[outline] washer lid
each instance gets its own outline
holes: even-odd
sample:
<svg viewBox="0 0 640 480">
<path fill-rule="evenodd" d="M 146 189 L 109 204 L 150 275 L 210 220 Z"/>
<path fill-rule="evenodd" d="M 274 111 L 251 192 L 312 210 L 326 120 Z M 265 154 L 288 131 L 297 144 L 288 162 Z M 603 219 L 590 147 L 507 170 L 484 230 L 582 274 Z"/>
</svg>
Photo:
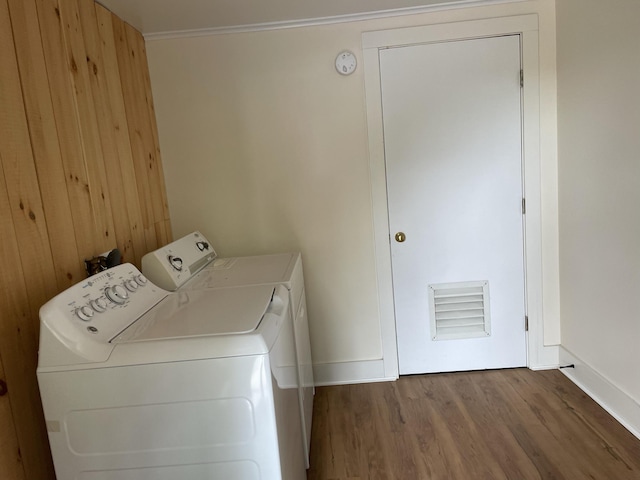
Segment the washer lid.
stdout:
<svg viewBox="0 0 640 480">
<path fill-rule="evenodd" d="M 252 332 L 257 328 L 271 301 L 274 291 L 273 286 L 247 286 L 249 287 L 222 288 L 213 290 L 181 291 L 170 294 L 159 304 L 111 340 L 112 344 L 175 338 L 241 334 Z"/>
</svg>

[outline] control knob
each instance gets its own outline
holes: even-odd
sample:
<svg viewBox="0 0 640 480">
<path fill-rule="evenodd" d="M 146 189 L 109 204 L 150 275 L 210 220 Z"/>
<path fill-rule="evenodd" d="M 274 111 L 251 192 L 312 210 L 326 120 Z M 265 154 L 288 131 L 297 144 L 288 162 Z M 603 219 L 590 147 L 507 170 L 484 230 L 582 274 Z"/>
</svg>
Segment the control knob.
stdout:
<svg viewBox="0 0 640 480">
<path fill-rule="evenodd" d="M 93 300 L 90 301 L 90 305 L 95 312 L 101 313 L 105 311 L 107 307 L 107 303 L 104 298 L 100 297 L 100 298 Z"/>
<path fill-rule="evenodd" d="M 135 277 L 135 281 L 139 286 L 143 286 L 147 284 L 147 279 L 141 274 L 140 274 Z"/>
<path fill-rule="evenodd" d="M 114 303 L 121 305 L 125 303 L 129 296 L 128 291 L 121 285 L 114 285 L 116 286 L 106 287 L 105 294 L 108 299 Z"/>
<path fill-rule="evenodd" d="M 182 268 L 183 262 L 181 258 L 172 255 L 168 255 L 168 259 L 169 263 L 174 269 L 178 271 L 182 271 Z"/>
<path fill-rule="evenodd" d="M 78 308 L 75 312 L 78 317 L 79 318 L 84 321 L 88 321 L 93 317 L 94 313 L 94 312 L 90 307 L 85 305 L 85 306 Z"/>
<path fill-rule="evenodd" d="M 131 280 L 127 280 L 124 284 L 127 290 L 131 292 L 133 292 L 137 290 L 139 286 L 137 282 L 133 279 L 129 279 Z"/>
</svg>

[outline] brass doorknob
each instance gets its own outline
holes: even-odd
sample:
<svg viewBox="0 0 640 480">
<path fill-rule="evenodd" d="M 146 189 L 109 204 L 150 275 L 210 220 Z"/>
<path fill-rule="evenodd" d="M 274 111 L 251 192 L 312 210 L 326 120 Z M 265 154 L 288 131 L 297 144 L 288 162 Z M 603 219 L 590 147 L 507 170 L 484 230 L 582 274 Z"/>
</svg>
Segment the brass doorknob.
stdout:
<svg viewBox="0 0 640 480">
<path fill-rule="evenodd" d="M 397 232 L 395 235 L 395 240 L 399 243 L 401 243 L 405 241 L 406 240 L 406 236 L 405 233 L 401 232 Z"/>
</svg>

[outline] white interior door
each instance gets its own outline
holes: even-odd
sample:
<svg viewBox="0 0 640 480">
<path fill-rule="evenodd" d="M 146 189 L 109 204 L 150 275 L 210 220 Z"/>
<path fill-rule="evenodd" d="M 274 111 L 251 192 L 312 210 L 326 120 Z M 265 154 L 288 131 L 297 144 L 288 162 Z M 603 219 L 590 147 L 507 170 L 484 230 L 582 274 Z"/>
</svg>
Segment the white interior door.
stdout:
<svg viewBox="0 0 640 480">
<path fill-rule="evenodd" d="M 526 366 L 522 188 L 522 135 L 520 69 L 520 36 L 512 35 L 391 48 L 380 51 L 380 67 L 391 248 L 399 364 L 401 374 Z"/>
</svg>

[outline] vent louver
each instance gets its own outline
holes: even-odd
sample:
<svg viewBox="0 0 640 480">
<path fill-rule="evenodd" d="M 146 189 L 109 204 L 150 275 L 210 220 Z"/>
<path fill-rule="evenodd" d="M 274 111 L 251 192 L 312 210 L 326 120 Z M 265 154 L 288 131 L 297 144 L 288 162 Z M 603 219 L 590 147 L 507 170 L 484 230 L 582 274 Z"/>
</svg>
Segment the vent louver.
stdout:
<svg viewBox="0 0 640 480">
<path fill-rule="evenodd" d="M 489 281 L 478 281 L 476 282 L 464 282 L 429 285 L 429 303 L 432 340 L 438 340 L 472 338 L 490 336 Z"/>
</svg>

